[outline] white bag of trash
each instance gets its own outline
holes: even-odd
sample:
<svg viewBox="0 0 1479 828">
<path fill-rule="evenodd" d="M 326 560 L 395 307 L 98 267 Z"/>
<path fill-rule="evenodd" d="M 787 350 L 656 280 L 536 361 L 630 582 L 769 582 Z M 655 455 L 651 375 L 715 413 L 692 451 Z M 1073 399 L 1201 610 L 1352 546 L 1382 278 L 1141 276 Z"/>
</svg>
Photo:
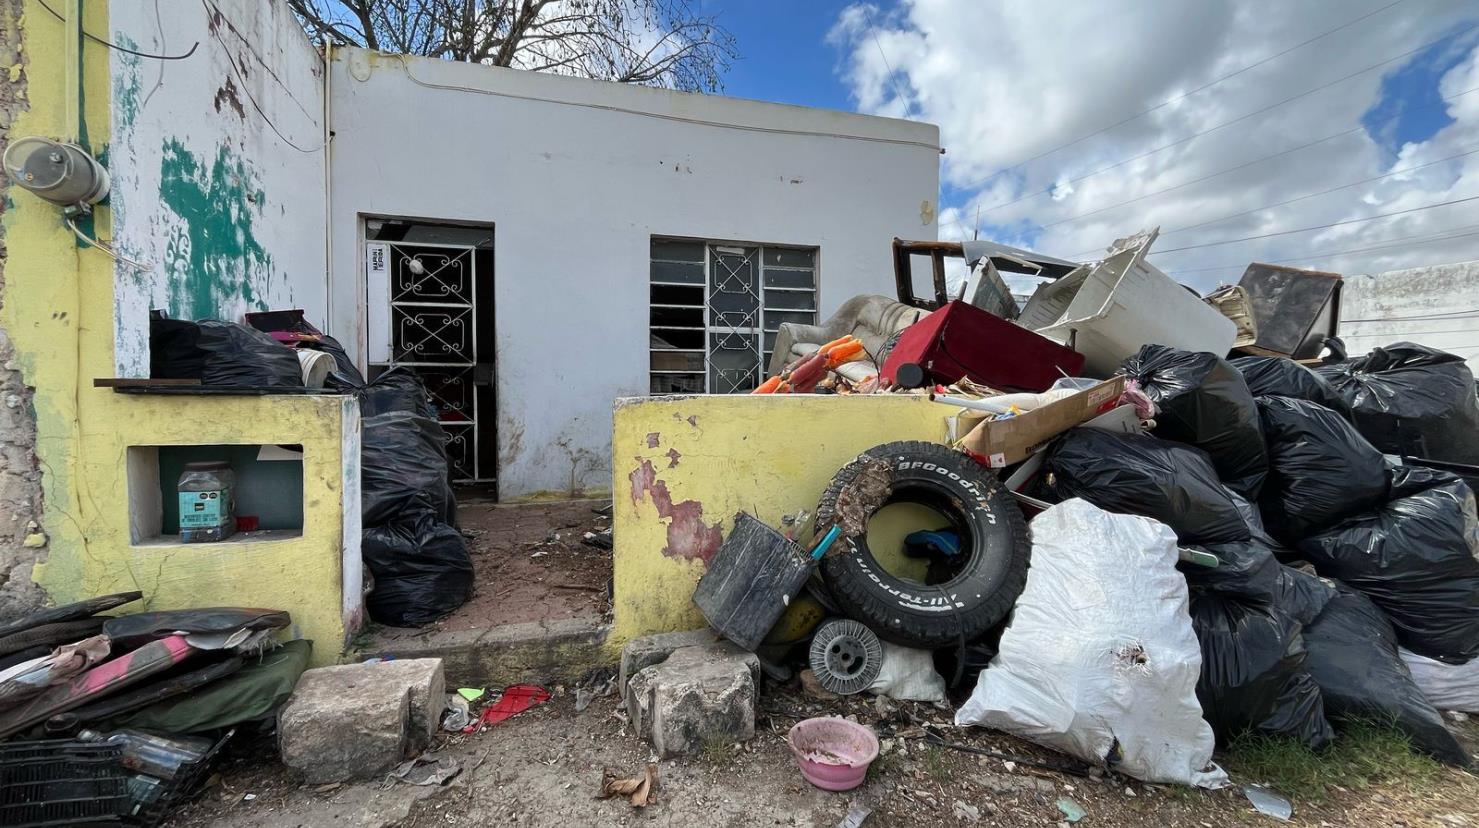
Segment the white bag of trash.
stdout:
<svg viewBox="0 0 1479 828">
<path fill-rule="evenodd" d="M 1210 788 L 1227 785 L 1226 773 L 1212 762 L 1214 732 L 1203 719 L 1196 693 L 1202 658 L 1188 612 L 1188 588 L 1177 567 L 1177 538 L 1169 527 L 1146 517 L 1108 513 L 1077 497 L 1050 508 L 1031 522 L 1033 549 L 1026 585 L 1000 642 L 999 653 L 982 672 L 972 696 L 955 715 L 956 724 L 993 727 L 1145 781 L 1187 784 Z"/>
<path fill-rule="evenodd" d="M 932 651 L 909 648 L 881 641 L 883 651 L 882 665 L 878 676 L 868 688 L 869 692 L 875 695 L 886 695 L 898 701 L 943 702 L 946 697 L 945 681 L 935 668 Z"/>
<path fill-rule="evenodd" d="M 1440 710 L 1453 710 L 1470 713 L 1479 713 L 1479 657 L 1462 664 L 1451 664 L 1439 661 L 1399 648 L 1398 652 L 1402 660 L 1410 670 L 1413 680 L 1432 705 Z"/>
</svg>

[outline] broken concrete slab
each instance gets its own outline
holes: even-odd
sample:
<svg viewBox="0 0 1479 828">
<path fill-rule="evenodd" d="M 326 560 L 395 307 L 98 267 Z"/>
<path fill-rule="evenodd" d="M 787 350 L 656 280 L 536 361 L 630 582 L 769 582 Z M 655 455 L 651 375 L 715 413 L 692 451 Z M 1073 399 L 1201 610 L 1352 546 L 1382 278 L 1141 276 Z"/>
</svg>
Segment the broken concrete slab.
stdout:
<svg viewBox="0 0 1479 828">
<path fill-rule="evenodd" d="M 645 668 L 659 664 L 666 660 L 678 649 L 691 646 L 702 646 L 714 644 L 719 640 L 717 634 L 706 628 L 677 632 L 656 634 L 630 640 L 622 648 L 618 678 L 618 689 L 623 699 L 626 700 L 627 686 L 632 677 Z"/>
<path fill-rule="evenodd" d="M 754 655 L 722 642 L 713 644 L 678 648 L 662 663 L 645 667 L 636 673 L 630 681 L 626 701 L 630 721 L 639 734 L 647 738 L 661 759 L 695 752 L 712 743 L 731 744 L 748 740 L 754 736 L 756 694 L 759 678 L 759 661 Z"/>
<path fill-rule="evenodd" d="M 438 730 L 442 712 L 445 705 L 446 686 L 442 660 L 438 658 L 396 659 L 367 665 L 343 665 L 349 669 L 363 667 L 377 670 L 382 681 L 402 681 L 408 688 L 410 702 L 408 740 L 411 750 L 418 751 L 427 748 Z"/>
<path fill-rule="evenodd" d="M 309 785 L 372 778 L 386 772 L 405 758 L 409 742 L 411 688 L 398 672 L 371 669 L 380 665 L 349 665 L 306 670 L 278 717 L 279 752 L 285 765 L 302 774 Z"/>
</svg>

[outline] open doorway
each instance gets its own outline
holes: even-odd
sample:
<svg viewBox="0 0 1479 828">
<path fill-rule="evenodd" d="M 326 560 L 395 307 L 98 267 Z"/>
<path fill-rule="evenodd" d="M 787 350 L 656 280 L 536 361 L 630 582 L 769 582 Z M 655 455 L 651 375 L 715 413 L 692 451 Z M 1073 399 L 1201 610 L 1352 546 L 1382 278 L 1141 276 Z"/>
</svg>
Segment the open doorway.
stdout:
<svg viewBox="0 0 1479 828">
<path fill-rule="evenodd" d="M 367 217 L 364 222 L 364 255 L 367 292 L 367 367 L 369 379 L 394 366 L 411 367 L 422 377 L 450 440 L 447 448 L 457 484 L 474 487 L 487 496 L 496 497 L 497 469 L 494 303 L 494 226 L 446 223 L 415 219 Z"/>
</svg>

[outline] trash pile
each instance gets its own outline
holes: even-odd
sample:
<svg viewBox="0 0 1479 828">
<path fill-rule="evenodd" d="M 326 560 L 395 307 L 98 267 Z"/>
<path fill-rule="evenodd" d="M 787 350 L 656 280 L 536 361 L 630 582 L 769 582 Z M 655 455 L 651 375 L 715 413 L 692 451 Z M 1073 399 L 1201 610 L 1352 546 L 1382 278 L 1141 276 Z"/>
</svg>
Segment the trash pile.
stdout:
<svg viewBox="0 0 1479 828">
<path fill-rule="evenodd" d="M 77 824 L 156 825 L 202 785 L 218 752 L 238 729 L 268 727 L 308 666 L 312 641 L 278 641 L 291 622 L 288 613 L 270 609 L 213 608 L 103 615 L 141 600 L 139 591 L 106 596 L 27 615 L 0 623 L 0 824 L 11 826 Z"/>
<path fill-rule="evenodd" d="M 1343 722 L 1391 721 L 1419 752 L 1461 767 L 1472 759 L 1446 727 L 1436 707 L 1479 708 L 1479 524 L 1472 487 L 1479 474 L 1479 396 L 1463 358 L 1404 341 L 1353 359 L 1321 324 L 1338 298 L 1328 275 L 1253 264 L 1242 282 L 1204 300 L 1144 261 L 1153 231 L 1115 242 L 1101 261 L 1063 268 L 1010 314 L 956 297 L 890 331 L 879 322 L 908 318 L 881 296 L 844 305 L 875 310 L 815 327 L 833 339 L 808 345 L 806 330 L 781 331 L 771 377 L 756 393 L 917 393 L 949 407 L 949 443 L 894 442 L 866 451 L 840 468 L 818 501 L 773 526 L 742 512 L 696 588 L 693 601 L 734 651 L 713 656 L 739 665 L 723 681 L 743 693 L 746 656 L 775 681 L 795 673 L 813 695 L 870 693 L 957 706 L 955 724 L 996 728 L 1137 779 L 1211 787 L 1228 784 L 1213 751 L 1246 733 L 1287 737 L 1317 750 L 1338 739 Z M 791 739 L 805 777 L 822 788 L 854 784 L 868 741 L 839 725 L 801 723 L 849 748 L 813 749 Z M 673 663 L 642 657 L 635 649 L 645 706 L 662 705 L 661 682 Z M 989 288 L 996 255 L 1028 267 L 1036 254 L 998 247 L 971 263 Z M 1267 279 L 1305 279 L 1307 302 L 1270 303 Z"/>
<path fill-rule="evenodd" d="M 449 440 L 423 383 L 410 368 L 392 367 L 367 382 L 341 345 L 306 321 L 300 309 L 246 314 L 246 325 L 209 319 L 196 322 L 168 319 L 157 311 L 151 318 L 151 378 L 198 382 L 202 387 L 270 392 L 292 389 L 319 389 L 358 396 L 361 414 L 362 555 L 368 577 L 367 613 L 374 621 L 391 626 L 414 627 L 437 621 L 468 601 L 473 587 L 473 569 L 465 541 L 456 524 L 456 503 L 447 448 Z M 228 512 L 218 529 L 212 524 L 199 540 L 222 540 L 243 527 Z M 212 484 L 203 488 L 229 494 L 230 484 Z M 220 463 L 207 470 L 230 474 L 229 464 Z"/>
</svg>

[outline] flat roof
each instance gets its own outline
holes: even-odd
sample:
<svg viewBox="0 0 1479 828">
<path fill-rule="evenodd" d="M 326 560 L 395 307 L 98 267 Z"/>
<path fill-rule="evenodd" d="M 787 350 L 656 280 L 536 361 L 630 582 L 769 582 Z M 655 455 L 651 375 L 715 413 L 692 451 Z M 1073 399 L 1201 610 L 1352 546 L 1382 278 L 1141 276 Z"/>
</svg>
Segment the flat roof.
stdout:
<svg viewBox="0 0 1479 828">
<path fill-rule="evenodd" d="M 333 51 L 335 62 L 348 63 L 351 76 L 360 61 L 374 72 L 403 72 L 413 83 L 430 89 L 556 103 L 698 124 L 764 132 L 846 138 L 914 146 L 939 151 L 939 130 L 937 125 L 916 121 L 716 95 L 703 94 L 417 56 L 399 55 L 337 45 Z"/>
</svg>

